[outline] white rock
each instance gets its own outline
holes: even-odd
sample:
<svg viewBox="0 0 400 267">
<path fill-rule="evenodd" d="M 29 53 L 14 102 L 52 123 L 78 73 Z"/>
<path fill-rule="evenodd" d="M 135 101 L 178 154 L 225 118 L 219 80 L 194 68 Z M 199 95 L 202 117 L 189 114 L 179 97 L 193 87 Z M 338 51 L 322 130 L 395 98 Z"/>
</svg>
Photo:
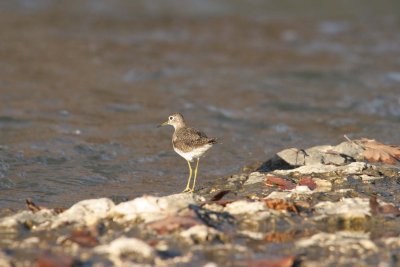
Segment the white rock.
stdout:
<svg viewBox="0 0 400 267">
<path fill-rule="evenodd" d="M 360 174 L 360 178 L 361 178 L 363 182 L 367 182 L 377 180 L 382 179 L 385 177 L 383 176 L 377 177 L 377 176 L 361 175 Z"/>
<path fill-rule="evenodd" d="M 313 178 L 313 181 L 316 183 L 317 187 L 312 191 L 317 192 L 330 192 L 332 189 L 332 183 L 330 181 L 318 178 Z"/>
<path fill-rule="evenodd" d="M 110 243 L 105 245 L 101 245 L 94 248 L 94 253 L 104 254 L 108 254 L 112 257 L 119 257 L 124 254 L 132 253 L 136 253 L 146 258 L 150 258 L 154 256 L 154 249 L 149 245 L 145 242 L 139 239 L 133 238 L 128 238 L 123 236 L 114 240 Z"/>
<path fill-rule="evenodd" d="M 133 200 L 121 203 L 113 208 L 112 215 L 121 221 L 130 221 L 135 220 L 139 218 L 147 222 L 153 221 L 175 213 L 191 204 L 197 203 L 197 197 L 192 194 L 177 194 L 164 197 L 145 196 L 137 198 Z"/>
<path fill-rule="evenodd" d="M 313 192 L 308 186 L 304 185 L 297 185 L 294 189 L 290 190 L 291 194 L 312 194 Z"/>
<path fill-rule="evenodd" d="M 227 205 L 224 209 L 224 211 L 234 215 L 239 214 L 252 214 L 257 212 L 266 210 L 266 207 L 264 203 L 259 201 L 252 202 L 243 200 L 239 200 L 231 203 Z"/>
<path fill-rule="evenodd" d="M 346 174 L 361 174 L 363 170 L 367 169 L 368 168 L 373 168 L 372 165 L 368 164 L 364 162 L 353 162 L 349 164 L 348 165 L 339 167 L 339 170 Z"/>
<path fill-rule="evenodd" d="M 297 247 L 302 247 L 319 246 L 317 247 L 326 246 L 335 246 L 339 247 L 344 250 L 348 250 L 353 249 L 365 251 L 366 250 L 378 251 L 378 249 L 374 242 L 371 241 L 368 233 L 361 232 L 347 231 L 340 231 L 332 234 L 330 233 L 319 233 L 314 235 L 309 238 L 299 240 L 295 243 Z"/>
<path fill-rule="evenodd" d="M 362 162 L 353 162 L 349 164 L 344 166 L 329 165 L 319 164 L 302 166 L 294 169 L 286 170 L 278 170 L 274 171 L 275 174 L 282 175 L 289 175 L 289 174 L 297 172 L 302 174 L 323 173 L 336 172 L 346 174 L 361 174 L 363 170 L 364 170 L 373 166 L 372 165 Z"/>
<path fill-rule="evenodd" d="M 107 198 L 102 198 L 98 199 L 94 199 L 84 200 L 79 202 L 75 204 L 70 208 L 59 215 L 53 222 L 51 226 L 53 228 L 57 227 L 65 223 L 74 223 L 80 225 L 88 225 L 93 224 L 97 222 L 102 219 L 106 218 L 114 207 L 113 201 Z"/>
<path fill-rule="evenodd" d="M 290 197 L 291 195 L 292 194 L 288 191 L 275 191 L 271 193 L 265 198 L 268 199 L 286 199 Z"/>
<path fill-rule="evenodd" d="M 44 223 L 49 222 L 56 218 L 56 214 L 51 210 L 47 209 L 44 209 L 34 213 L 31 211 L 22 211 L 10 216 L 2 218 L 0 221 L 0 227 L 9 228 L 16 227 L 21 224 L 28 222 L 32 222 L 33 225 L 39 225 Z"/>
<path fill-rule="evenodd" d="M 237 232 L 242 235 L 250 238 L 256 240 L 263 240 L 265 238 L 265 234 L 260 232 L 256 232 L 247 230 L 244 230 Z"/>
<path fill-rule="evenodd" d="M 323 218 L 331 215 L 335 215 L 346 218 L 357 218 L 361 217 L 370 216 L 371 214 L 369 203 L 369 199 L 355 198 L 344 198 L 337 202 L 331 202 L 329 201 L 321 202 L 314 206 L 314 208 L 317 214 L 322 215 Z"/>
<path fill-rule="evenodd" d="M 275 170 L 274 173 L 276 174 L 283 175 L 287 175 L 292 173 L 297 172 L 304 174 L 321 173 L 331 172 L 336 170 L 339 167 L 332 165 L 317 164 L 313 165 L 308 165 L 299 167 L 294 169 L 286 170 Z"/>
</svg>

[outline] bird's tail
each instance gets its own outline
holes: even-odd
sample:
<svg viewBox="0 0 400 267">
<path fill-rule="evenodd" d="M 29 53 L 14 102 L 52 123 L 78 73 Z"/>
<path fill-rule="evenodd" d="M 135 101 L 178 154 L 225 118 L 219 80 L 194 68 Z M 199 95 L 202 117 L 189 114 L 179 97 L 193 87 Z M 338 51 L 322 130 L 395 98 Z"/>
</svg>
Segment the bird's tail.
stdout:
<svg viewBox="0 0 400 267">
<path fill-rule="evenodd" d="M 214 144 L 218 143 L 217 139 L 216 138 L 212 138 L 207 142 L 210 144 Z"/>
</svg>

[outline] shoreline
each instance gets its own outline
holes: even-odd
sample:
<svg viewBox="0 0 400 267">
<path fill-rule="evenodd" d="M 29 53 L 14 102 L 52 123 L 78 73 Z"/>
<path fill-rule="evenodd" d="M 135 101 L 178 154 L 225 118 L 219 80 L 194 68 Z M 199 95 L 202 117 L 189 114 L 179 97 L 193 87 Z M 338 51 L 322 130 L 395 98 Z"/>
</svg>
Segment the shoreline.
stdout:
<svg viewBox="0 0 400 267">
<path fill-rule="evenodd" d="M 41 207 L 36 203 L 28 202 L 28 209 L 0 218 L 0 231 L 4 237 L 1 243 L 0 266 L 24 266 L 36 263 L 39 267 L 49 263 L 65 262 L 64 266 L 87 265 L 96 266 L 224 266 L 227 262 L 235 266 L 326 266 L 356 264 L 366 266 L 375 266 L 379 264 L 396 265 L 396 255 L 400 248 L 400 209 L 397 201 L 400 196 L 400 170 L 397 159 L 400 148 L 382 144 L 373 140 L 362 139 L 346 141 L 336 146 L 318 146 L 306 149 L 289 148 L 280 152 L 257 168 L 216 180 L 213 185 L 199 190 L 193 194 L 183 193 L 159 197 L 148 195 L 117 203 L 107 198 L 83 200 L 64 210 Z"/>
</svg>

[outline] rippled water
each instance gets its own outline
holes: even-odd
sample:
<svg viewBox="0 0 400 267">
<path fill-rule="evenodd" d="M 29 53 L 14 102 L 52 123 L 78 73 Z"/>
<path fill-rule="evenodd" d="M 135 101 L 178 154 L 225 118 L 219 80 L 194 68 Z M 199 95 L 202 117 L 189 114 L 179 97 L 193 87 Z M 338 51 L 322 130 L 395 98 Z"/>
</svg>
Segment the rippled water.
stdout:
<svg viewBox="0 0 400 267">
<path fill-rule="evenodd" d="M 246 4 L 238 1 L 110 1 L 5 1 L 0 4 L 0 90 L 1 94 L 0 119 L 0 208 L 22 208 L 27 197 L 44 205 L 67 206 L 81 199 L 97 197 L 129 198 L 144 194 L 166 195 L 183 190 L 186 182 L 187 166 L 183 159 L 173 152 L 170 141 L 172 128 L 156 128 L 171 112 L 183 112 L 189 124 L 222 141 L 201 161 L 199 186 L 205 186 L 216 178 L 238 172 L 244 165 L 265 160 L 278 151 L 291 146 L 302 147 L 342 141 L 345 133 L 351 138 L 368 137 L 387 143 L 400 143 L 399 127 L 400 117 L 400 22 L 398 1 L 372 2 L 336 2 L 331 4 L 309 1 L 300 5 L 281 2 L 252 1 Z"/>
</svg>

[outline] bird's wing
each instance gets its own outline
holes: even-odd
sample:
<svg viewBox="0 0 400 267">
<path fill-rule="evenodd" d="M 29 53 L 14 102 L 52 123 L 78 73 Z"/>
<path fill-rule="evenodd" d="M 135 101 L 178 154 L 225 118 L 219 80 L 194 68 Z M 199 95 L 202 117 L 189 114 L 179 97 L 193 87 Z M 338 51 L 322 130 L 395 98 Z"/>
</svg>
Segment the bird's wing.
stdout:
<svg viewBox="0 0 400 267">
<path fill-rule="evenodd" d="M 188 146 L 200 146 L 208 143 L 210 139 L 211 138 L 208 138 L 206 134 L 193 128 L 187 128 L 180 132 L 177 133 L 177 136 L 181 142 Z"/>
</svg>

